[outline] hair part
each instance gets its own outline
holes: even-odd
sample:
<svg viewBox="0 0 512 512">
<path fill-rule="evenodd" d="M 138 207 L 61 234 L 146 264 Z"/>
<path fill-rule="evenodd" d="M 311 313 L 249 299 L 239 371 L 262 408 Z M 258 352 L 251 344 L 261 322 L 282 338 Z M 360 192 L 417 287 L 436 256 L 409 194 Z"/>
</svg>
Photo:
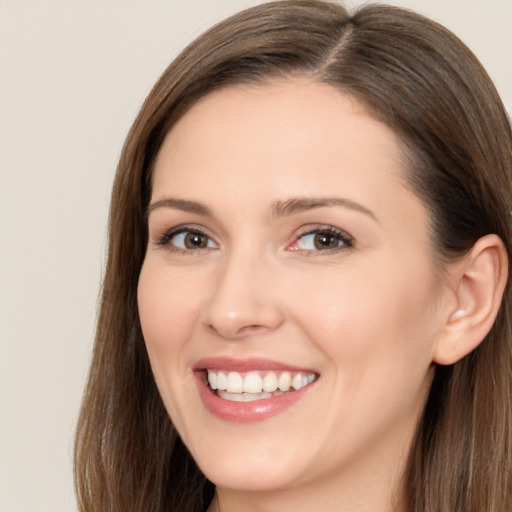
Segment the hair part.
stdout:
<svg viewBox="0 0 512 512">
<path fill-rule="evenodd" d="M 289 0 L 260 5 L 242 12 L 213 27 L 188 46 L 163 74 L 146 100 L 127 137 L 116 174 L 110 211 L 108 256 L 93 358 L 78 425 L 75 446 L 75 478 L 80 512 L 205 511 L 215 488 L 202 474 L 181 441 L 166 412 L 153 379 L 139 321 L 137 303 L 137 284 L 147 245 L 146 209 L 150 199 L 153 164 L 166 134 L 194 103 L 210 92 L 229 85 L 252 84 L 300 75 L 311 77 L 359 100 L 373 116 L 391 128 L 402 142 L 407 184 L 422 199 L 431 216 L 433 244 L 442 263 L 466 253 L 481 235 L 496 233 L 503 240 L 510 258 L 512 254 L 512 136 L 506 112 L 491 81 L 473 54 L 448 30 L 416 13 L 393 7 L 369 4 L 350 15 L 340 4 L 310 0 Z M 437 367 L 431 391 L 410 455 L 403 483 L 410 512 L 500 511 L 512 509 L 512 294 L 509 281 L 496 323 L 480 347 L 452 367 Z"/>
</svg>

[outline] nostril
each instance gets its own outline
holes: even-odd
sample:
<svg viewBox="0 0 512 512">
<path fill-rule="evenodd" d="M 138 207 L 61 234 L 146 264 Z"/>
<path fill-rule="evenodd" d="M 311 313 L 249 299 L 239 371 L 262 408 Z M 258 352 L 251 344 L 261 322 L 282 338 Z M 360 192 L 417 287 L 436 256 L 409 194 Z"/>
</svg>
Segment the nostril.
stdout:
<svg viewBox="0 0 512 512">
<path fill-rule="evenodd" d="M 249 334 L 259 334 L 269 330 L 269 328 L 265 326 L 261 325 L 249 325 L 240 329 L 240 333 Z"/>
<path fill-rule="evenodd" d="M 269 327 L 262 325 L 245 325 L 241 327 L 235 327 L 231 330 L 225 327 L 225 326 L 221 329 L 216 328 L 213 324 L 208 324 L 206 327 L 210 332 L 220 336 L 225 337 L 236 339 L 246 336 L 256 334 L 262 334 L 269 330 Z"/>
</svg>

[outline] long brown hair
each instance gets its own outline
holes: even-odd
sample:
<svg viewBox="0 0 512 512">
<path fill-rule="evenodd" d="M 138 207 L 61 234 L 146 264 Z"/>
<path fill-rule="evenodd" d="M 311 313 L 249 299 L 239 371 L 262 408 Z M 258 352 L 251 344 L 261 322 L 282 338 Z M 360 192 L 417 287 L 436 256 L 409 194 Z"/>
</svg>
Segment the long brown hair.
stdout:
<svg viewBox="0 0 512 512">
<path fill-rule="evenodd" d="M 75 452 L 75 478 L 80 512 L 182 512 L 206 510 L 215 489 L 200 472 L 178 436 L 164 408 L 154 383 L 139 323 L 136 295 L 138 278 L 147 245 L 146 209 L 151 191 L 152 165 L 165 135 L 194 102 L 215 89 L 232 84 L 250 83 L 294 75 L 308 75 L 360 100 L 375 115 L 399 135 L 407 165 L 407 181 L 431 212 L 432 238 L 440 262 L 463 255 L 483 234 L 496 233 L 504 242 L 510 259 L 512 252 L 512 133 L 503 105 L 488 76 L 473 54 L 449 31 L 422 16 L 398 8 L 368 5 L 351 15 L 340 5 L 321 1 L 291 0 L 260 5 L 242 12 L 210 29 L 184 50 L 163 74 L 146 100 L 129 133 L 118 166 L 111 202 L 108 257 L 94 351 L 77 430 Z M 512 509 L 512 289 L 509 282 L 496 323 L 479 348 L 453 366 L 436 368 L 432 389 L 411 450 L 404 481 L 409 512 L 501 512 Z"/>
</svg>

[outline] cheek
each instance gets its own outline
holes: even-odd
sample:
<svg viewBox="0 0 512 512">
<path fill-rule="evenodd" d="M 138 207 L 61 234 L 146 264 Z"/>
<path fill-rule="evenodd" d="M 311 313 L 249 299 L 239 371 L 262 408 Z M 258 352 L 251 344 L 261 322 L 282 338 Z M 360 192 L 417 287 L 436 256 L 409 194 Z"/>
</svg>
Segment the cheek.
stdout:
<svg viewBox="0 0 512 512">
<path fill-rule="evenodd" d="M 141 326 L 152 370 L 156 384 L 169 415 L 178 429 L 183 431 L 182 416 L 187 407 L 182 390 L 192 379 L 189 369 L 187 354 L 187 341 L 191 338 L 196 321 L 198 308 L 193 285 L 182 277 L 170 273 L 150 261 L 144 263 L 139 279 L 138 288 L 138 304 Z"/>
<path fill-rule="evenodd" d="M 437 297 L 439 289 L 434 273 L 429 272 L 428 268 L 422 273 L 418 265 L 413 272 L 390 271 L 384 273 L 380 264 L 377 268 L 368 267 L 344 269 L 311 282 L 307 294 L 295 292 L 289 295 L 301 298 L 296 301 L 296 317 L 317 347 L 328 356 L 332 364 L 349 368 L 349 375 L 355 375 L 357 370 L 366 372 L 371 365 L 376 364 L 372 369 L 376 374 L 391 374 L 400 366 L 402 374 L 422 370 L 426 373 L 431 362 L 430 356 L 435 334 Z"/>
<path fill-rule="evenodd" d="M 149 263 L 145 263 L 140 274 L 138 286 L 138 307 L 143 334 L 150 354 L 155 351 L 174 351 L 186 337 L 186 332 L 192 328 L 191 321 L 196 315 L 198 308 L 193 292 L 194 285 L 185 286 L 183 280 L 167 273 Z"/>
<path fill-rule="evenodd" d="M 191 339 L 196 322 L 198 307 L 193 292 L 194 286 L 180 278 L 149 262 L 144 264 L 140 275 L 138 287 L 138 304 L 141 326 L 154 378 L 163 400 L 171 417 L 177 417 L 176 412 L 180 399 L 178 390 L 190 377 L 187 355 L 187 341 Z"/>
</svg>

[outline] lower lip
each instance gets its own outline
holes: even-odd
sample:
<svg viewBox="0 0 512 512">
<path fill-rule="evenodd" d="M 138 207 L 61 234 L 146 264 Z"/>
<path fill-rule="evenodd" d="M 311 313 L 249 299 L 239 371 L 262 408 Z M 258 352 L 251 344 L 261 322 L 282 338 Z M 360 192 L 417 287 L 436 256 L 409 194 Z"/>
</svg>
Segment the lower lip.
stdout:
<svg viewBox="0 0 512 512">
<path fill-rule="evenodd" d="M 207 410 L 221 420 L 234 423 L 252 423 L 265 420 L 281 413 L 288 409 L 302 399 L 313 385 L 313 383 L 297 391 L 289 392 L 276 396 L 265 399 L 248 402 L 236 402 L 223 399 L 216 395 L 206 383 L 203 372 L 196 372 L 196 379 L 201 399 Z"/>
</svg>

